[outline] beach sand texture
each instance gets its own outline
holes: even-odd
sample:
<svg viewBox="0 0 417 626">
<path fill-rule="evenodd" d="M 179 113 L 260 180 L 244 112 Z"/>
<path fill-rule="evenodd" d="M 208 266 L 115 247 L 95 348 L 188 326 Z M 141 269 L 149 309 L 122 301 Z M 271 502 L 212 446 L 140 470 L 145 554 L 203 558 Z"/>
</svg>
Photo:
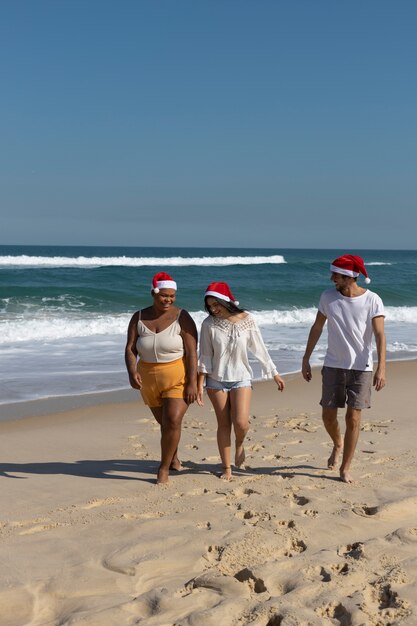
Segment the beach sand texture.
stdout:
<svg viewBox="0 0 417 626">
<path fill-rule="evenodd" d="M 355 483 L 349 486 L 338 480 L 338 472 L 325 469 L 331 446 L 320 419 L 320 373 L 315 369 L 313 381 L 307 385 L 298 374 L 286 376 L 287 390 L 281 395 L 272 382 L 256 383 L 252 403 L 251 429 L 246 442 L 247 470 L 236 472 L 232 482 L 220 481 L 214 414 L 207 397 L 203 409 L 193 405 L 185 416 L 180 451 L 185 470 L 171 474 L 168 486 L 154 485 L 159 455 L 159 430 L 148 410 L 133 392 L 126 395 L 135 401 L 84 407 L 61 413 L 56 399 L 56 413 L 0 423 L 1 458 L 0 545 L 0 626 L 130 626 L 142 623 L 151 626 L 302 626 L 417 625 L 417 564 L 416 361 L 389 363 L 387 388 L 373 396 L 373 408 L 363 412 L 362 428 L 352 471 Z"/>
</svg>

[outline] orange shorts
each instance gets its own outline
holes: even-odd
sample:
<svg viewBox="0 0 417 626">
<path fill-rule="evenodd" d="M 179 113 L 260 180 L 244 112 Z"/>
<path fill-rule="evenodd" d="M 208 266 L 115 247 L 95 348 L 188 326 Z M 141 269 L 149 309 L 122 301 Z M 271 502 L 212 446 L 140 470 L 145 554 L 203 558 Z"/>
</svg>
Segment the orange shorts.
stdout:
<svg viewBox="0 0 417 626">
<path fill-rule="evenodd" d="M 142 380 L 142 385 L 141 394 L 145 404 L 150 407 L 161 407 L 163 398 L 184 398 L 185 374 L 185 368 L 184 359 L 182 358 L 166 363 L 150 363 L 139 360 L 137 366 L 137 370 Z"/>
</svg>

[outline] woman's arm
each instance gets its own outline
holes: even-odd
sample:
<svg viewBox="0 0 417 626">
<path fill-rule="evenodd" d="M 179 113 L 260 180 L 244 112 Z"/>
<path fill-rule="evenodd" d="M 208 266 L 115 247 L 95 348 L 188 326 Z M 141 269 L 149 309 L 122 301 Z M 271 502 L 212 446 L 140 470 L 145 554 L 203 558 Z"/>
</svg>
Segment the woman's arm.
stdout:
<svg viewBox="0 0 417 626">
<path fill-rule="evenodd" d="M 127 334 L 127 340 L 125 350 L 125 363 L 129 377 L 130 385 L 134 388 L 140 390 L 142 386 L 142 382 L 136 368 L 137 364 L 137 351 L 136 344 L 138 337 L 137 324 L 138 326 L 139 310 L 132 317 L 129 323 Z"/>
<path fill-rule="evenodd" d="M 188 312 L 183 309 L 180 314 L 179 321 L 181 328 L 181 336 L 183 340 L 185 359 L 186 378 L 185 393 L 185 399 L 188 404 L 193 403 L 197 398 L 197 340 L 198 336 L 196 326 L 192 318 Z"/>
<path fill-rule="evenodd" d="M 200 406 L 204 406 L 203 398 L 204 392 L 204 385 L 206 377 L 206 374 L 199 372 L 198 371 L 197 384 L 197 404 Z"/>
</svg>

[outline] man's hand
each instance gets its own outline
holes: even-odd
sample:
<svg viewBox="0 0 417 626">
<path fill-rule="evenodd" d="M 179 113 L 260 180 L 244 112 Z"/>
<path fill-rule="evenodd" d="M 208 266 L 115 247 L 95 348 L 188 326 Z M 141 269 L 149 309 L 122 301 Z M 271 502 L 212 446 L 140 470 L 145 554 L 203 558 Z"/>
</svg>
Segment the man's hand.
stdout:
<svg viewBox="0 0 417 626">
<path fill-rule="evenodd" d="M 312 375 L 311 368 L 310 364 L 308 360 L 303 359 L 302 364 L 302 375 L 304 379 L 308 382 L 312 379 Z"/>
<path fill-rule="evenodd" d="M 385 373 L 382 369 L 378 368 L 375 373 L 373 381 L 373 387 L 374 385 L 376 391 L 380 391 L 386 384 Z"/>
</svg>

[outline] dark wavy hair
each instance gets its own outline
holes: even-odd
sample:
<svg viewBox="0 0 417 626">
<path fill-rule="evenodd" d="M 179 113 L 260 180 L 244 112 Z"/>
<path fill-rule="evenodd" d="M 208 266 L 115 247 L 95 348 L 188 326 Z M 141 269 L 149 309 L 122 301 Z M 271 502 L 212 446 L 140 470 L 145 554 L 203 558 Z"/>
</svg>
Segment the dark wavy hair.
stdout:
<svg viewBox="0 0 417 626">
<path fill-rule="evenodd" d="M 223 300 L 219 298 L 215 298 L 217 302 L 223 306 L 230 312 L 233 314 L 236 314 L 241 313 L 245 311 L 245 309 L 239 307 L 232 302 Z M 212 315 L 207 303 L 207 298 L 210 297 L 215 297 L 213 296 L 205 296 L 204 301 L 204 307 L 206 311 L 209 315 Z"/>
</svg>

